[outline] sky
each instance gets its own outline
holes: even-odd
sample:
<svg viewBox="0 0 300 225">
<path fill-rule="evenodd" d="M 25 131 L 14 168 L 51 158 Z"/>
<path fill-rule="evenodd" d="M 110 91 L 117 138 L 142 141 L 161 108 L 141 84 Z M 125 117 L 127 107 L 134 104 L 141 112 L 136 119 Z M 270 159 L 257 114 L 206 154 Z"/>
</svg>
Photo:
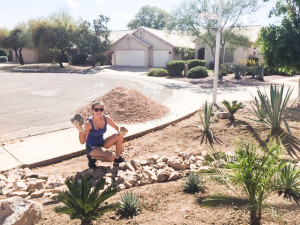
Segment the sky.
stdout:
<svg viewBox="0 0 300 225">
<path fill-rule="evenodd" d="M 0 27 L 11 29 L 19 23 L 28 21 L 30 19 L 34 19 L 42 17 L 46 17 L 62 8 L 67 9 L 76 20 L 80 18 L 91 21 L 96 18 L 101 14 L 110 18 L 108 25 L 109 30 L 127 30 L 127 23 L 131 20 L 141 7 L 146 5 L 155 6 L 164 9 L 169 12 L 181 2 L 185 0 L 0 0 Z M 278 18 L 268 18 L 268 13 L 275 4 L 276 0 L 270 0 L 266 4 L 261 1 L 260 5 L 261 5 L 260 9 L 252 15 L 242 17 L 243 25 L 267 25 L 271 23 L 275 23 L 281 20 Z"/>
</svg>

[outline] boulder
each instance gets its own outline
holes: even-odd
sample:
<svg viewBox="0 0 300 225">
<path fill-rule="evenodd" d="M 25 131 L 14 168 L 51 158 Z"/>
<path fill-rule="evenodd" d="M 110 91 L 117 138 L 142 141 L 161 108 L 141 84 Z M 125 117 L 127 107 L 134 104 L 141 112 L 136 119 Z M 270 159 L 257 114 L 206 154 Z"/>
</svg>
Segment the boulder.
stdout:
<svg viewBox="0 0 300 225">
<path fill-rule="evenodd" d="M 128 170 L 124 171 L 123 170 L 119 170 L 117 176 L 116 182 L 119 184 L 121 184 L 127 182 L 132 184 L 136 182 L 137 181 L 136 174 L 137 173 Z"/>
<path fill-rule="evenodd" d="M 156 161 L 156 163 L 163 162 L 167 163 L 168 159 L 166 156 L 163 156 L 159 157 Z"/>
<path fill-rule="evenodd" d="M 6 195 L 9 197 L 13 197 L 16 196 L 20 197 L 25 198 L 29 195 L 29 192 L 25 191 L 12 191 L 14 192 L 10 192 Z"/>
<path fill-rule="evenodd" d="M 157 181 L 157 177 L 155 173 L 153 171 L 149 170 L 146 170 L 144 171 L 147 176 L 148 176 L 148 180 L 152 183 L 158 182 Z"/>
<path fill-rule="evenodd" d="M 186 166 L 184 163 L 182 158 L 177 156 L 171 156 L 173 157 L 169 158 L 168 163 L 168 165 L 177 170 L 183 170 L 187 167 Z"/>
<path fill-rule="evenodd" d="M 17 181 L 15 182 L 14 183 L 14 188 L 17 190 L 21 190 L 26 191 L 27 189 L 27 185 L 22 181 Z"/>
<path fill-rule="evenodd" d="M 135 160 L 131 160 L 131 164 L 135 170 L 136 171 L 141 171 L 143 169 L 140 163 Z"/>
<path fill-rule="evenodd" d="M 8 181 L 7 177 L 2 174 L 0 174 L 0 181 L 3 181 L 8 182 Z"/>
<path fill-rule="evenodd" d="M 32 192 L 30 196 L 32 197 L 30 198 L 39 198 L 43 197 L 43 196 L 45 192 L 45 190 L 38 190 L 34 191 L 33 194 Z"/>
<path fill-rule="evenodd" d="M 65 179 L 61 177 L 63 176 L 59 175 L 50 175 L 47 180 L 46 184 L 46 188 L 48 189 L 52 189 L 56 187 L 64 185 Z"/>
<path fill-rule="evenodd" d="M 0 201 L 0 224 L 5 225 L 30 225 L 38 223 L 42 218 L 42 211 L 43 213 L 42 207 L 40 204 L 33 201 L 27 200 L 17 196 L 15 197 L 14 197 L 3 200 Z"/>
<path fill-rule="evenodd" d="M 27 186 L 28 185 L 27 189 L 28 191 L 36 189 L 38 190 L 47 188 L 46 187 L 46 181 L 41 179 L 35 179 L 37 180 L 33 180 L 29 182 L 28 182 Z"/>
<path fill-rule="evenodd" d="M 100 168 L 96 168 L 94 171 L 93 175 L 93 179 L 96 180 L 98 180 L 105 176 L 106 172 L 106 171 Z"/>
<path fill-rule="evenodd" d="M 168 179 L 169 181 L 173 181 L 179 179 L 180 177 L 180 175 L 178 171 L 175 171 L 171 173 L 169 178 Z"/>
<path fill-rule="evenodd" d="M 135 172 L 135 168 L 133 166 L 130 162 L 126 162 L 125 167 L 126 170 L 129 170 Z"/>
<path fill-rule="evenodd" d="M 158 170 L 157 177 L 157 182 L 163 182 L 168 181 L 168 180 L 170 173 L 168 171 L 164 170 Z"/>
</svg>

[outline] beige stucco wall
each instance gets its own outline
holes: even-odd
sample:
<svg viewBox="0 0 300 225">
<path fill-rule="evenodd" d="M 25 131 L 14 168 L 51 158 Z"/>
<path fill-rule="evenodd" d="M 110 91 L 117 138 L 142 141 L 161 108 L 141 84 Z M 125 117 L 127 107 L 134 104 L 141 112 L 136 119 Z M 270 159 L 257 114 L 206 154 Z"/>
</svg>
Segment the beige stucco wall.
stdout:
<svg viewBox="0 0 300 225">
<path fill-rule="evenodd" d="M 25 63 L 37 63 L 38 61 L 38 53 L 36 49 L 23 48 L 22 50 L 22 54 L 24 62 Z M 18 60 L 16 56 L 15 52 L 13 52 L 13 60 L 14 62 L 18 62 Z"/>
<path fill-rule="evenodd" d="M 246 48 L 248 49 L 243 48 L 239 48 L 235 50 L 233 56 L 233 64 L 238 64 L 239 60 L 240 59 L 244 59 L 248 60 L 250 56 L 251 57 L 258 58 L 260 61 L 262 57 L 259 51 L 259 49 L 251 48 Z M 207 63 L 206 64 L 207 68 L 209 66 L 210 62 L 214 62 L 214 59 L 209 47 L 206 46 L 205 51 L 205 55 L 204 59 L 205 59 Z M 196 44 L 195 51 L 195 59 L 199 58 L 198 57 L 198 50 L 205 46 L 206 45 L 200 45 Z M 222 52 L 219 53 L 222 54 Z"/>
</svg>

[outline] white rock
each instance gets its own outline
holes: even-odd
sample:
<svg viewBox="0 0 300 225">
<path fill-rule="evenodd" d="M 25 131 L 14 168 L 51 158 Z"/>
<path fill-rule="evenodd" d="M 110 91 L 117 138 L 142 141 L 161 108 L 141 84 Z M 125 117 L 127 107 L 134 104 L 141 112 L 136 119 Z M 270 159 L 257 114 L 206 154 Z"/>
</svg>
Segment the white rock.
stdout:
<svg viewBox="0 0 300 225">
<path fill-rule="evenodd" d="M 43 196 L 45 192 L 45 190 L 37 190 L 32 193 L 31 194 L 31 198 L 39 198 L 43 197 Z"/>
<path fill-rule="evenodd" d="M 169 177 L 169 173 L 166 172 L 168 171 L 158 170 L 157 178 L 157 182 L 162 182 L 167 181 Z"/>
<path fill-rule="evenodd" d="M 46 188 L 48 189 L 52 189 L 56 187 L 64 185 L 65 179 L 61 177 L 63 176 L 59 175 L 50 175 L 47 180 L 46 184 Z M 86 175 L 89 173 L 88 171 Z"/>
<path fill-rule="evenodd" d="M 187 167 L 186 166 L 183 161 L 181 157 L 175 156 L 171 156 L 173 157 L 170 157 L 168 161 L 168 165 L 177 170 L 183 170 Z"/>
<path fill-rule="evenodd" d="M 120 191 L 126 189 L 126 186 L 124 184 L 120 184 L 117 186 L 117 190 Z"/>
<path fill-rule="evenodd" d="M 196 161 L 200 160 L 203 161 L 205 160 L 203 156 L 195 156 Z"/>
<path fill-rule="evenodd" d="M 126 170 L 129 170 L 135 172 L 135 168 L 133 166 L 130 162 L 126 162 L 125 167 Z"/>
<path fill-rule="evenodd" d="M 6 176 L 2 174 L 0 174 L 0 181 L 3 181 L 8 182 L 8 180 Z"/>
<path fill-rule="evenodd" d="M 148 179 L 149 179 L 151 183 L 153 183 L 157 182 L 157 176 L 156 175 L 153 171 L 149 170 L 145 170 L 144 172 L 148 175 Z"/>
<path fill-rule="evenodd" d="M 146 166 L 147 164 L 147 160 L 141 160 L 140 163 L 142 166 Z"/>
<path fill-rule="evenodd" d="M 28 200 L 26 200 L 16 196 L 17 197 L 14 197 L 3 200 L 0 201 L 0 221 L 2 225 L 30 225 L 38 223 L 42 218 L 42 206 L 38 203 Z"/>
<path fill-rule="evenodd" d="M 6 187 L 7 184 L 6 181 L 2 180 L 0 180 L 0 190 L 1 190 Z"/>
<path fill-rule="evenodd" d="M 149 179 L 145 178 L 144 178 L 139 181 L 138 182 L 139 185 L 141 186 L 149 184 L 151 184 L 151 181 Z"/>
<path fill-rule="evenodd" d="M 132 184 L 137 181 L 136 177 L 136 173 L 132 171 L 127 170 L 125 171 L 119 170 L 117 176 L 116 182 L 119 184 L 126 182 L 128 182 Z"/>
<path fill-rule="evenodd" d="M 11 188 L 4 187 L 6 188 L 4 188 L 1 190 L 0 190 L 2 195 L 6 195 L 9 194 L 9 193 L 14 191 L 14 190 L 11 186 Z"/>
<path fill-rule="evenodd" d="M 128 182 L 124 182 L 125 187 L 128 189 L 132 187 L 133 185 L 132 184 Z"/>
<path fill-rule="evenodd" d="M 119 169 L 121 170 L 125 170 L 126 162 L 123 162 L 119 163 Z"/>
<path fill-rule="evenodd" d="M 20 181 L 16 181 L 14 184 L 14 188 L 17 190 L 21 190 L 26 191 L 27 190 L 27 186 L 24 182 Z"/>
<path fill-rule="evenodd" d="M 163 162 L 167 163 L 168 159 L 166 156 L 162 156 L 156 160 L 156 163 Z"/>
<path fill-rule="evenodd" d="M 135 171 L 141 171 L 143 169 L 140 163 L 135 160 L 132 160 L 131 163 L 132 166 L 134 167 Z"/>
<path fill-rule="evenodd" d="M 26 198 L 29 194 L 29 192 L 23 191 L 15 191 L 8 193 L 7 196 L 10 197 L 18 196 L 19 197 Z"/>
<path fill-rule="evenodd" d="M 202 151 L 201 154 L 201 156 L 205 157 L 208 153 L 209 155 L 208 151 Z"/>
<path fill-rule="evenodd" d="M 178 171 L 175 171 L 171 173 L 169 178 L 168 179 L 169 181 L 173 181 L 179 179 L 180 177 L 180 175 Z"/>
<path fill-rule="evenodd" d="M 28 182 L 27 186 L 28 184 L 27 190 L 29 191 L 35 189 L 39 190 L 41 189 L 45 189 L 46 187 L 46 180 L 38 179 L 35 180 Z"/>
<path fill-rule="evenodd" d="M 159 156 L 155 154 L 156 155 L 152 155 L 150 159 L 154 159 L 152 160 L 157 161 L 159 158 Z"/>
<path fill-rule="evenodd" d="M 162 169 L 162 168 L 166 167 L 166 163 L 162 161 L 160 163 L 159 161 L 156 165 L 158 169 Z"/>
</svg>

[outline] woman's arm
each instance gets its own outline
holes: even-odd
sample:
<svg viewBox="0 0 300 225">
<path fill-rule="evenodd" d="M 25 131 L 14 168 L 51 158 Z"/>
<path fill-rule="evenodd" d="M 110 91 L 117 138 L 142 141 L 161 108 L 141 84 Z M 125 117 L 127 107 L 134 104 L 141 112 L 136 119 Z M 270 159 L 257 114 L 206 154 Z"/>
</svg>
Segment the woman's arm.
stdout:
<svg viewBox="0 0 300 225">
<path fill-rule="evenodd" d="M 79 140 L 81 144 L 84 144 L 86 141 L 88 136 L 91 129 L 91 124 L 89 121 L 87 122 L 86 123 L 83 130 L 82 126 L 80 130 L 78 127 L 77 127 L 79 131 Z"/>
<path fill-rule="evenodd" d="M 106 116 L 107 120 L 107 123 L 117 131 L 119 132 L 119 126 L 115 124 L 115 122 L 108 116 Z"/>
</svg>

